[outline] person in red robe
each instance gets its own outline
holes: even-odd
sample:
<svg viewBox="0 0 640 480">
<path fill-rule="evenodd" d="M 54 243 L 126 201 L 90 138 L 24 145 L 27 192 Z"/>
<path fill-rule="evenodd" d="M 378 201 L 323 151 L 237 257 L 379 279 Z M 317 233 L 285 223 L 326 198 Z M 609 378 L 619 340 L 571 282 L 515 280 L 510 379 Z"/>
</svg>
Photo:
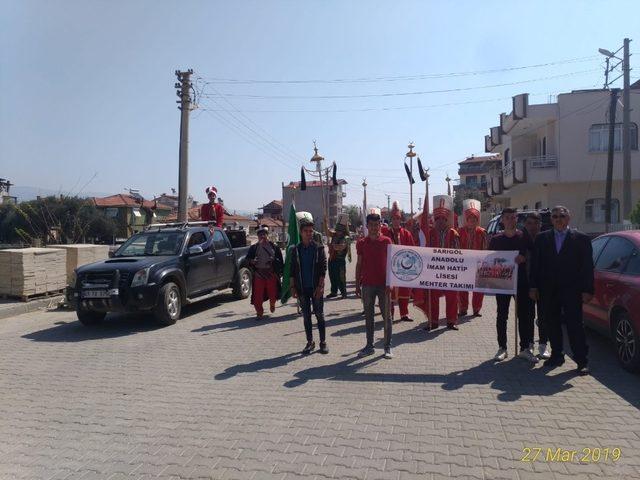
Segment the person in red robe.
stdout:
<svg viewBox="0 0 640 480">
<path fill-rule="evenodd" d="M 217 196 L 217 188 L 214 186 L 209 186 L 205 191 L 210 202 L 201 206 L 200 215 L 202 221 L 213 222 L 218 227 L 222 227 L 224 218 L 224 208 L 220 203 L 216 202 Z"/>
<path fill-rule="evenodd" d="M 486 230 L 479 226 L 481 202 L 474 199 L 465 199 L 463 203 L 464 226 L 459 229 L 460 241 L 460 248 L 472 250 L 486 250 L 488 245 L 488 238 Z M 472 304 L 473 316 L 477 317 L 481 316 L 480 311 L 482 307 L 483 299 L 484 295 L 479 292 L 472 292 Z M 469 292 L 459 292 L 459 318 L 467 315 L 469 304 Z"/>
<path fill-rule="evenodd" d="M 402 214 L 397 201 L 394 201 L 391 210 L 391 228 L 389 228 L 387 236 L 392 240 L 393 244 L 409 246 L 415 246 L 415 244 L 412 233 L 401 226 Z M 391 291 L 391 298 L 392 302 L 391 309 L 392 320 L 395 312 L 395 304 L 399 305 L 400 315 L 400 321 L 412 322 L 414 320 L 409 317 L 409 311 L 408 307 L 412 292 L 412 288 L 400 287 L 394 287 Z"/>
<path fill-rule="evenodd" d="M 453 198 L 448 195 L 438 195 L 433 198 L 433 210 L 434 226 L 422 228 L 420 234 L 420 246 L 435 248 L 460 249 L 460 240 L 458 232 L 451 226 L 453 222 Z M 414 304 L 427 315 L 427 323 L 424 328 L 428 331 L 439 327 L 439 305 L 441 296 L 445 296 L 447 328 L 451 330 L 458 330 L 457 324 L 458 312 L 458 291 L 422 290 L 421 294 L 414 299 Z"/>
</svg>

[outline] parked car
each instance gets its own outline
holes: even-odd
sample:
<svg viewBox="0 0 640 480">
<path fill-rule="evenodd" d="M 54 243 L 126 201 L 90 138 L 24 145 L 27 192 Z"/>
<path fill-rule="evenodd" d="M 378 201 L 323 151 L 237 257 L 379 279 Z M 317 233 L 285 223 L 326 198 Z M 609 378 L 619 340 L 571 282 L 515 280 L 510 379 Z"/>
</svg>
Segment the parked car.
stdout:
<svg viewBox="0 0 640 480">
<path fill-rule="evenodd" d="M 517 212 L 517 229 L 523 229 L 527 214 L 532 213 L 536 213 L 540 214 L 542 222 L 541 225 L 541 232 L 552 228 L 551 219 L 551 213 L 549 209 L 543 209 L 539 210 L 521 210 Z M 500 221 L 500 215 L 496 215 L 488 222 L 487 231 L 489 238 L 505 228 Z"/>
<path fill-rule="evenodd" d="M 129 238 L 109 259 L 79 267 L 70 283 L 70 297 L 74 303 L 79 321 L 85 325 L 91 325 L 101 322 L 108 312 L 152 312 L 159 324 L 168 325 L 175 323 L 180 317 L 183 305 L 210 298 L 218 291 L 231 288 L 238 299 L 247 298 L 251 292 L 251 272 L 245 260 L 249 247 L 245 246 L 233 248 L 225 232 L 220 228 L 199 224 L 169 224 L 153 226 Z"/>
<path fill-rule="evenodd" d="M 591 302 L 584 306 L 584 315 L 586 324 L 600 331 L 611 337 L 617 352 L 618 359 L 623 367 L 630 371 L 640 371 L 640 230 L 633 230 L 602 235 L 592 241 L 595 270 L 595 294 Z"/>
</svg>

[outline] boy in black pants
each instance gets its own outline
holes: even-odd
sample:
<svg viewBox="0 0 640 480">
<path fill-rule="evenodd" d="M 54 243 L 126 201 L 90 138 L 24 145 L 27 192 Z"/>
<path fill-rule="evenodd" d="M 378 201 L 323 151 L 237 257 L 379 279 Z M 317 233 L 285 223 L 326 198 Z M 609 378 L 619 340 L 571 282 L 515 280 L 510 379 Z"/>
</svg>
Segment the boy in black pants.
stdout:
<svg viewBox="0 0 640 480">
<path fill-rule="evenodd" d="M 313 241 L 314 223 L 304 217 L 299 222 L 301 241 L 292 251 L 292 257 L 290 279 L 291 293 L 294 298 L 299 298 L 303 315 L 307 344 L 301 353 L 310 354 L 315 348 L 312 330 L 312 305 L 317 321 L 320 339 L 320 353 L 325 354 L 329 353 L 326 343 L 325 322 L 323 308 L 324 283 L 327 267 L 327 261 L 324 246 Z"/>
<path fill-rule="evenodd" d="M 521 231 L 516 229 L 516 210 L 512 208 L 507 208 L 502 210 L 501 221 L 505 229 L 492 238 L 489 245 L 489 250 L 508 251 L 519 251 L 516 261 L 518 265 L 517 308 L 518 322 L 520 340 L 520 351 L 517 356 L 532 363 L 537 363 L 538 359 L 533 353 L 530 346 L 533 341 L 534 329 L 535 303 L 530 299 L 527 279 L 526 260 L 525 254 L 530 248 L 530 242 Z M 497 362 L 504 360 L 507 356 L 507 324 L 509 308 L 512 295 L 508 294 L 496 294 L 497 310 L 497 320 L 496 324 L 499 349 L 494 358 Z"/>
</svg>

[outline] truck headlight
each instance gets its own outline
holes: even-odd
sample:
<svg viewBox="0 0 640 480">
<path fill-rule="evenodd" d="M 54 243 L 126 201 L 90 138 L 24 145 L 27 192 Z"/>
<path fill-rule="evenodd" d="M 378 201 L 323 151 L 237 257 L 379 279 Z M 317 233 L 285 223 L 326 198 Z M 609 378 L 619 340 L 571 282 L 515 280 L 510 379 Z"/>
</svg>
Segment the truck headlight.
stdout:
<svg viewBox="0 0 640 480">
<path fill-rule="evenodd" d="M 149 272 L 150 268 L 144 268 L 146 269 L 142 269 L 135 273 L 132 280 L 131 287 L 141 286 L 142 285 L 146 285 L 148 281 Z"/>
</svg>

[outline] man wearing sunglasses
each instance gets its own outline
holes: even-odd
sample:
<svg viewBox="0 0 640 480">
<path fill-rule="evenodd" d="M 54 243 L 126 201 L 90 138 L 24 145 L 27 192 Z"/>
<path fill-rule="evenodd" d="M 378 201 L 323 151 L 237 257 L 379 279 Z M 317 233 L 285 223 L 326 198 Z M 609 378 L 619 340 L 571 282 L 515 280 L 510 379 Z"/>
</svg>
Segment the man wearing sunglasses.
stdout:
<svg viewBox="0 0 640 480">
<path fill-rule="evenodd" d="M 543 311 L 543 319 L 551 344 L 551 357 L 543 363 L 547 367 L 556 367 L 564 364 L 563 335 L 561 320 L 565 322 L 574 361 L 577 365 L 577 374 L 588 375 L 588 349 L 584 330 L 582 304 L 590 302 L 594 292 L 594 272 L 591 242 L 585 234 L 568 228 L 571 219 L 569 210 L 563 206 L 557 206 L 552 209 L 551 217 L 553 229 L 541 233 L 535 238 L 530 275 L 530 295 L 533 300 L 541 300 Z"/>
</svg>

